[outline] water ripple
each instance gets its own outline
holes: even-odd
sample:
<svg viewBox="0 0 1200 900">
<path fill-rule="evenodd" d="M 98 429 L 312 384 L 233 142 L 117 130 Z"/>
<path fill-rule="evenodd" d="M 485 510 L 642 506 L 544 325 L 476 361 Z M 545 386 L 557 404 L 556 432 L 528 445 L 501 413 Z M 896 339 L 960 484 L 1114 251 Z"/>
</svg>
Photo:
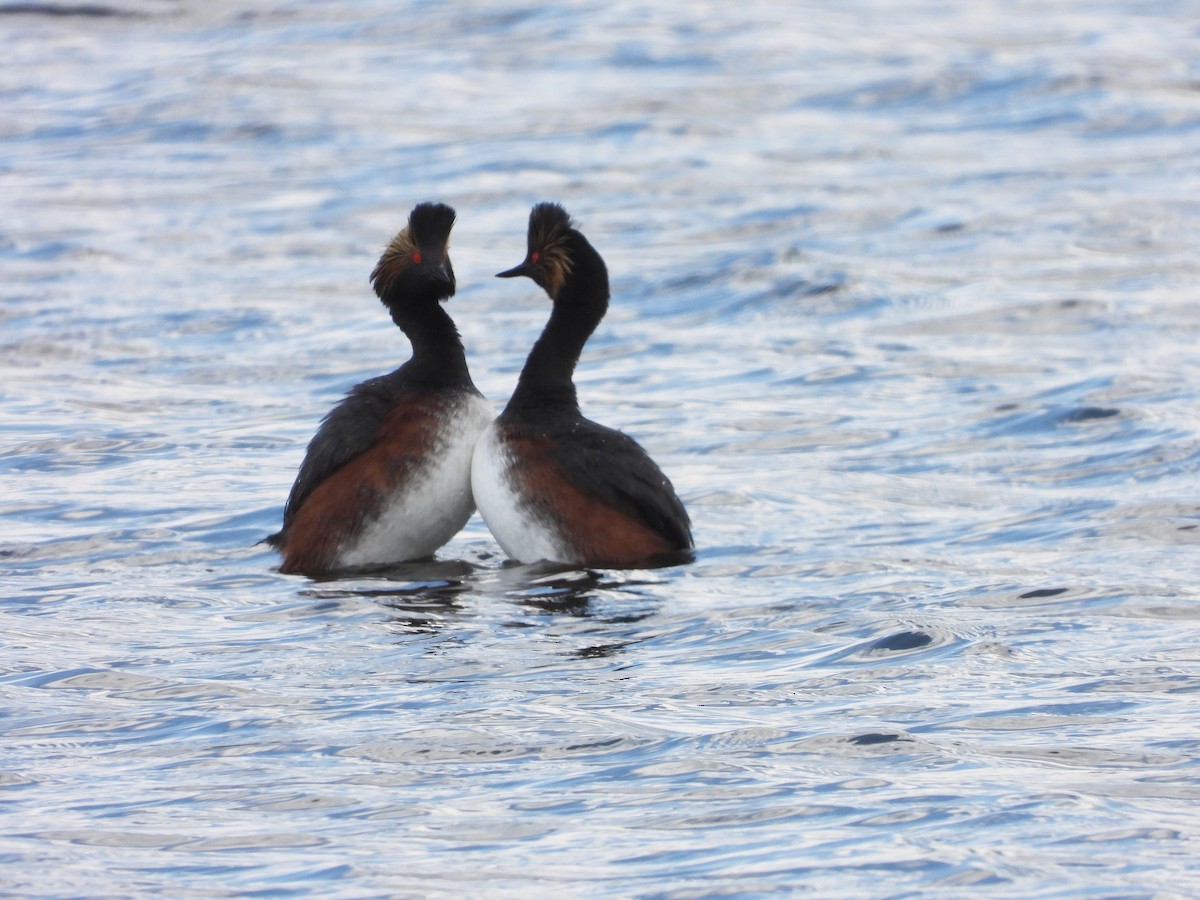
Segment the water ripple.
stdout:
<svg viewBox="0 0 1200 900">
<path fill-rule="evenodd" d="M 0 224 L 0 627 L 4 886 L 20 896 L 258 893 L 345 896 L 676 896 L 814 894 L 1194 895 L 1200 888 L 1196 761 L 1198 465 L 1195 166 L 1197 18 L 1187 4 L 913 4 L 899 17 L 875 0 L 822 9 L 702 3 L 685 11 L 583 2 L 517 9 L 498 5 L 166 5 L 130 3 L 2 6 L 0 170 L 13 214 Z M 608 260 L 612 308 L 579 362 L 584 413 L 634 434 L 669 473 L 694 517 L 695 561 L 639 573 L 508 565 L 478 518 L 435 559 L 321 582 L 281 575 L 262 537 L 276 529 L 288 486 L 319 417 L 354 383 L 396 367 L 409 353 L 366 281 L 376 253 L 417 199 L 455 204 L 456 316 L 478 386 L 501 406 L 549 309 L 541 292 L 491 278 L 520 254 L 529 203 L 562 200 Z"/>
</svg>

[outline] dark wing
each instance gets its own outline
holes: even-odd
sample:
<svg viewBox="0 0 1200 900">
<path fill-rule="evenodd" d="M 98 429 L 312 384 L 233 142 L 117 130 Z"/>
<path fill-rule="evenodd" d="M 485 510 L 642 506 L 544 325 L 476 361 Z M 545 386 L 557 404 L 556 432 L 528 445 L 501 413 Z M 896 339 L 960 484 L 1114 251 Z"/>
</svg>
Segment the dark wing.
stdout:
<svg viewBox="0 0 1200 900">
<path fill-rule="evenodd" d="M 366 451 L 372 444 L 386 415 L 402 396 L 403 391 L 397 383 L 399 372 L 393 373 L 358 384 L 325 416 L 310 443 L 284 508 L 283 530 L 266 538 L 269 543 L 278 544 L 295 515 L 316 487 L 346 464 Z"/>
<path fill-rule="evenodd" d="M 670 481 L 639 444 L 626 434 L 583 419 L 567 432 L 556 435 L 554 458 L 578 488 L 642 522 L 682 550 L 693 548 L 690 520 Z"/>
</svg>

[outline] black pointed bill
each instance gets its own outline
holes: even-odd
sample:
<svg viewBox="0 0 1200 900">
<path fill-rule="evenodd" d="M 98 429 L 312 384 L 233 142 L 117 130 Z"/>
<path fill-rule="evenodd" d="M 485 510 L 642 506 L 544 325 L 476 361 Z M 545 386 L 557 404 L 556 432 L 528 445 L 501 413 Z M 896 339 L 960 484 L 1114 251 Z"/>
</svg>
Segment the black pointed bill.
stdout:
<svg viewBox="0 0 1200 900">
<path fill-rule="evenodd" d="M 453 286 L 455 282 L 454 276 L 449 264 L 448 260 L 443 260 L 432 267 L 432 273 L 435 278 L 448 284 Z"/>
<path fill-rule="evenodd" d="M 533 268 L 530 262 L 527 260 L 510 269 L 497 273 L 496 277 L 503 278 L 509 278 L 522 276 L 533 277 Z"/>
</svg>

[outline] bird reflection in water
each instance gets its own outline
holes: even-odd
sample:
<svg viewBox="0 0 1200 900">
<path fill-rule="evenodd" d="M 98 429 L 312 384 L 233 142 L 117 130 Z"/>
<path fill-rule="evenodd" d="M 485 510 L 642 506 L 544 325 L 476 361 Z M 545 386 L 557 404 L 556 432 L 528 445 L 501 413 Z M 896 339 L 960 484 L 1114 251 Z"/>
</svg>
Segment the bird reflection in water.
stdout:
<svg viewBox="0 0 1200 900">
<path fill-rule="evenodd" d="M 464 560 L 435 560 L 400 564 L 358 572 L 346 577 L 312 586 L 305 594 L 318 600 L 368 598 L 391 612 L 390 626 L 408 632 L 429 633 L 443 631 L 470 614 L 474 602 L 508 602 L 517 614 L 508 627 L 535 627 L 529 616 L 585 619 L 608 626 L 628 625 L 644 620 L 658 611 L 659 602 L 641 589 L 659 583 L 650 572 L 583 569 L 551 563 L 480 565 Z M 574 654 L 586 658 L 607 655 L 631 643 L 610 633 L 602 644 L 576 650 Z"/>
</svg>

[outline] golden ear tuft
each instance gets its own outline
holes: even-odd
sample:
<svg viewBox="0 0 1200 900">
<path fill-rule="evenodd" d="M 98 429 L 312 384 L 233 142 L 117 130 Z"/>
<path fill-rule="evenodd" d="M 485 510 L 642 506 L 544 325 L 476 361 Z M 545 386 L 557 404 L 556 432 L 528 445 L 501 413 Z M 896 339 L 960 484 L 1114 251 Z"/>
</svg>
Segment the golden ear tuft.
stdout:
<svg viewBox="0 0 1200 900">
<path fill-rule="evenodd" d="M 571 260 L 563 243 L 545 247 L 541 263 L 544 275 L 545 289 L 552 299 L 556 299 L 572 269 Z"/>
<path fill-rule="evenodd" d="M 413 238 L 411 227 L 406 225 L 392 240 L 384 251 L 370 277 L 376 294 L 382 299 L 390 290 L 396 279 L 401 273 L 412 265 L 418 250 Z"/>
<path fill-rule="evenodd" d="M 561 205 L 546 202 L 535 205 L 530 214 L 528 237 L 529 254 L 539 254 L 545 290 L 552 299 L 556 299 L 572 269 L 572 262 L 567 248 L 568 236 L 573 227 L 573 220 Z"/>
</svg>

